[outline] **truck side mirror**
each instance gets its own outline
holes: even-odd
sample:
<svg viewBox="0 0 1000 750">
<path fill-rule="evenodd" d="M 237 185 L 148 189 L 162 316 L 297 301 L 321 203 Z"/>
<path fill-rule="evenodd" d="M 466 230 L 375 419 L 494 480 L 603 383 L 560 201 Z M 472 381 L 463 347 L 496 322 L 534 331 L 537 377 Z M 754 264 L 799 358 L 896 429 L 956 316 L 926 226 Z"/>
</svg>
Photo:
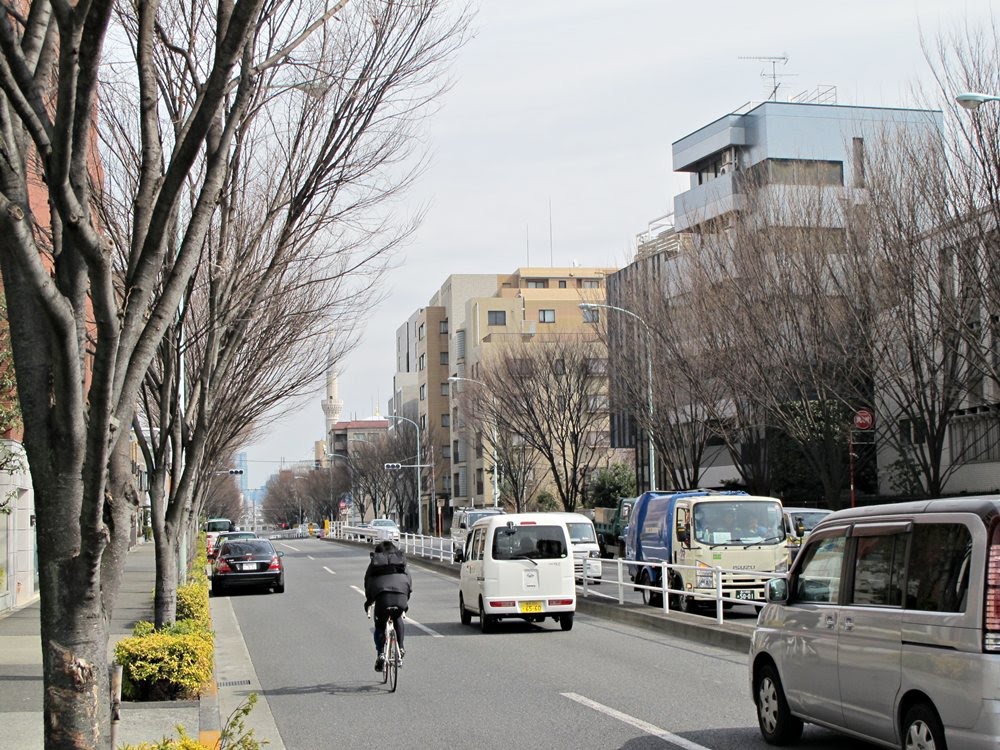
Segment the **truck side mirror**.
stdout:
<svg viewBox="0 0 1000 750">
<path fill-rule="evenodd" d="M 678 540 L 687 545 L 690 541 L 690 529 L 687 523 L 681 522 L 676 525 L 676 535 Z"/>
</svg>

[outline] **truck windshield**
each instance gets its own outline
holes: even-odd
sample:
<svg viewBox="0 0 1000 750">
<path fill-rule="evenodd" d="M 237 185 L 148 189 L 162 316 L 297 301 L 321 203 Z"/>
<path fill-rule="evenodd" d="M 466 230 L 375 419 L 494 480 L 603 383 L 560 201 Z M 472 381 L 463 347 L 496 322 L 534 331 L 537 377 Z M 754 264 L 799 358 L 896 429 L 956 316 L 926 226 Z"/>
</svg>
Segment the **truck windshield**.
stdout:
<svg viewBox="0 0 1000 750">
<path fill-rule="evenodd" d="M 221 532 L 230 530 L 230 519 L 214 519 L 206 522 L 206 532 Z"/>
<path fill-rule="evenodd" d="M 597 543 L 596 533 L 593 524 L 588 522 L 571 522 L 566 524 L 569 531 L 571 543 L 575 544 L 584 543 Z"/>
<path fill-rule="evenodd" d="M 565 533 L 560 526 L 510 526 L 497 528 L 494 535 L 492 550 L 493 560 L 534 559 L 553 559 L 566 557 Z"/>
<path fill-rule="evenodd" d="M 776 543 L 785 541 L 785 535 L 782 529 L 782 514 L 780 505 L 776 502 L 760 501 L 735 501 L 695 503 L 693 511 L 695 541 L 707 544 L 733 544 Z"/>
</svg>

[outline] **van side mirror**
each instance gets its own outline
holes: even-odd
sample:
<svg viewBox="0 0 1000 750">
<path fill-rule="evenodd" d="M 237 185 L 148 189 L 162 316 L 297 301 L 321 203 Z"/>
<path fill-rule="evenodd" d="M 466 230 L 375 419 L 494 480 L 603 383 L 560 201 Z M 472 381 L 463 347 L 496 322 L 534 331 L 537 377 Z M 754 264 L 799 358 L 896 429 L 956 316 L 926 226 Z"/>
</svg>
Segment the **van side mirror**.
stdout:
<svg viewBox="0 0 1000 750">
<path fill-rule="evenodd" d="M 765 589 L 765 600 L 769 603 L 786 603 L 788 599 L 788 583 L 787 579 L 781 578 L 775 578 L 767 581 Z"/>
</svg>

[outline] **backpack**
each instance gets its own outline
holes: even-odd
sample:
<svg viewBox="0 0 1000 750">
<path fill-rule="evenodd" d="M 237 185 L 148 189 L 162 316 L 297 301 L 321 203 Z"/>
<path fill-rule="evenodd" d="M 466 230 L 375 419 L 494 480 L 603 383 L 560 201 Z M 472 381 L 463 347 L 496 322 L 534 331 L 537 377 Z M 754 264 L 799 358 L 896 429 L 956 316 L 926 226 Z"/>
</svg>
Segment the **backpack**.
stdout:
<svg viewBox="0 0 1000 750">
<path fill-rule="evenodd" d="M 372 570 L 375 575 L 385 575 L 395 573 L 406 573 L 406 560 L 401 550 L 395 549 L 387 553 L 381 552 L 373 554 L 371 561 Z"/>
</svg>

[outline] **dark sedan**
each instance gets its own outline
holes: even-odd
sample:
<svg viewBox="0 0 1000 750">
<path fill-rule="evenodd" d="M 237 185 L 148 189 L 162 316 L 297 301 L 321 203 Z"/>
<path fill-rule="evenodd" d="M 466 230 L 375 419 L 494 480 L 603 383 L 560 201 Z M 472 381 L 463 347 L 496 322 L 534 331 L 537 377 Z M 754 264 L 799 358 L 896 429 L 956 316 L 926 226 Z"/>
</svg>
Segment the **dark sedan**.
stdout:
<svg viewBox="0 0 1000 750">
<path fill-rule="evenodd" d="M 225 542 L 220 549 L 213 565 L 212 584 L 213 595 L 218 595 L 231 587 L 251 586 L 272 589 L 277 593 L 284 593 L 284 572 L 282 558 L 283 552 L 276 551 L 271 543 L 264 539 L 234 539 Z"/>
</svg>

